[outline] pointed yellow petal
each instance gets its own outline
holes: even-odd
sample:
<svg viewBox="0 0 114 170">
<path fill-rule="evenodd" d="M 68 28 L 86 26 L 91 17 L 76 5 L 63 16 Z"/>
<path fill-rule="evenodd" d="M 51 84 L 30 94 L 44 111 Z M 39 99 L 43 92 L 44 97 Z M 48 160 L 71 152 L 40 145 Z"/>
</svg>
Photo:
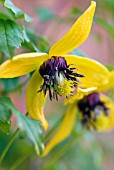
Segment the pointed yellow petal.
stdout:
<svg viewBox="0 0 114 170">
<path fill-rule="evenodd" d="M 32 76 L 30 81 L 28 85 L 26 97 L 26 103 L 28 112 L 31 117 L 32 118 L 38 120 L 40 120 L 41 121 L 44 128 L 46 130 L 48 126 L 48 124 L 44 116 L 43 111 L 43 105 L 44 107 L 46 96 L 45 98 L 43 92 L 38 92 L 39 89 L 40 91 L 40 87 L 43 83 L 43 80 L 38 71 L 37 69 Z"/>
<path fill-rule="evenodd" d="M 73 104 L 69 106 L 62 122 L 59 128 L 55 134 L 47 144 L 44 152 L 42 156 L 46 156 L 54 147 L 67 138 L 70 134 L 73 128 L 76 121 L 76 109 L 77 111 L 76 106 L 77 105 Z"/>
<path fill-rule="evenodd" d="M 92 1 L 90 6 L 89 7 L 80 17 L 73 25 L 67 33 L 55 44 L 54 44 L 50 50 L 49 55 L 52 56 L 60 56 L 67 53 L 71 51 L 77 47 L 84 42 L 87 38 L 90 32 L 92 24 L 93 17 L 96 6 L 96 2 L 94 1 Z"/>
<path fill-rule="evenodd" d="M 109 77 L 110 71 L 109 73 L 108 69 L 98 62 L 94 60 L 88 58 L 82 57 L 71 55 L 64 55 L 63 57 L 66 59 L 68 64 L 73 64 L 73 67 L 75 67 L 79 70 L 76 70 L 77 73 L 82 74 L 86 77 L 82 78 L 80 78 L 81 83 L 79 83 L 79 87 L 85 88 L 94 87 L 101 87 L 109 82 Z"/>
<path fill-rule="evenodd" d="M 38 69 L 41 64 L 50 57 L 45 53 L 25 53 L 23 54 L 18 55 L 14 57 L 13 58 L 13 59 L 8 60 L 4 62 L 4 63 L 0 65 L 0 78 L 11 78 L 21 76 L 26 74 L 34 70 Z"/>
<path fill-rule="evenodd" d="M 92 87 L 90 88 L 84 89 L 78 88 L 75 94 L 74 93 L 72 97 L 71 95 L 68 99 L 67 98 L 64 102 L 65 105 L 71 103 L 76 102 L 74 101 L 79 100 L 83 98 L 84 96 L 89 94 L 98 89 L 96 87 Z"/>
<path fill-rule="evenodd" d="M 100 87 L 99 87 L 97 91 L 101 92 L 109 90 L 113 88 L 114 88 L 114 71 L 112 71 L 111 73 L 110 71 L 109 78 L 109 82 L 107 82 L 104 86 Z"/>
</svg>

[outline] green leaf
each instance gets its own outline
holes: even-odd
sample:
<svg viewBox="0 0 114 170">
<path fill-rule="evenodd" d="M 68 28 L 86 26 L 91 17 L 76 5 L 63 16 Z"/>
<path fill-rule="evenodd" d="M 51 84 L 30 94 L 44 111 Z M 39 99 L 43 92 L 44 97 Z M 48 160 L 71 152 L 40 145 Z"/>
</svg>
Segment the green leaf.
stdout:
<svg viewBox="0 0 114 170">
<path fill-rule="evenodd" d="M 14 114 L 15 115 L 17 119 L 18 125 L 21 131 L 25 132 L 27 136 L 31 141 L 34 146 L 35 149 L 37 154 L 38 154 L 38 155 L 42 153 L 44 149 L 43 139 L 42 130 L 41 122 L 36 120 L 31 119 L 22 114 L 19 110 L 17 110 L 10 99 L 11 98 L 5 97 L 0 97 L 0 103 L 4 104 L 6 108 L 11 109 Z"/>
<path fill-rule="evenodd" d="M 24 18 L 26 20 L 24 21 L 31 22 L 32 20 L 32 18 L 27 15 L 21 10 L 17 7 L 9 0 L 0 0 L 3 4 L 5 8 L 6 7 L 8 10 L 9 8 L 9 11 L 13 14 L 16 19 L 20 18 Z"/>
<path fill-rule="evenodd" d="M 13 18 L 7 14 L 3 12 L 0 12 L 0 19 L 6 20 L 10 19 L 8 20 L 13 20 Z"/>
<path fill-rule="evenodd" d="M 1 83 L 3 87 L 2 90 L 2 95 L 4 93 L 5 94 L 11 91 L 16 88 L 19 84 L 19 77 L 15 77 L 17 78 L 2 79 L 0 79 L 0 85 Z"/>
<path fill-rule="evenodd" d="M 37 9 L 38 16 L 39 16 L 41 21 L 48 21 L 54 19 L 55 15 L 52 13 L 53 12 L 48 9 L 43 7 L 41 7 Z"/>
<path fill-rule="evenodd" d="M 13 56 L 13 53 L 15 48 L 19 48 L 20 47 L 22 42 L 24 38 L 23 36 L 23 32 L 22 28 L 17 25 L 17 24 L 10 20 L 4 20 L 0 19 L 0 51 L 4 53 L 6 56 L 11 57 Z"/>
<path fill-rule="evenodd" d="M 4 104 L 0 102 L 0 130 L 7 134 L 9 134 L 11 126 L 11 123 L 10 119 L 11 117 L 11 113 L 10 109 L 6 108 Z"/>
</svg>

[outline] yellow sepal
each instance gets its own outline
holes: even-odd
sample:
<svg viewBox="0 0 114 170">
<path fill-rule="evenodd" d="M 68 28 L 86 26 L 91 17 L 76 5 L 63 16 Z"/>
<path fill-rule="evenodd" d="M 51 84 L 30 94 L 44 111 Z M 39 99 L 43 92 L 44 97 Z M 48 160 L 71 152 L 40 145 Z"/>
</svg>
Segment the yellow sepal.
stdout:
<svg viewBox="0 0 114 170">
<path fill-rule="evenodd" d="M 56 43 L 52 46 L 49 52 L 49 55 L 52 56 L 60 56 L 65 54 L 71 51 L 77 47 L 84 42 L 87 38 L 90 32 L 92 24 L 94 13 L 96 6 L 96 2 L 94 1 L 92 1 L 89 7 L 79 18 L 73 25 L 67 33 Z"/>
<path fill-rule="evenodd" d="M 112 71 L 111 73 L 110 71 L 109 78 L 109 82 L 108 82 L 103 86 L 99 87 L 97 91 L 101 92 L 109 90 L 113 88 L 114 88 L 114 71 Z"/>
<path fill-rule="evenodd" d="M 68 96 L 70 97 L 64 101 L 65 106 L 67 104 L 69 104 L 75 102 L 77 100 L 81 100 L 84 96 L 89 94 L 96 90 L 98 88 L 94 87 L 89 88 L 85 89 L 77 88 L 77 90 L 72 96 Z"/>
<path fill-rule="evenodd" d="M 108 83 L 109 83 L 109 77 L 110 73 L 107 68 L 98 62 L 92 59 L 87 58 L 83 57 L 81 57 L 73 55 L 64 55 L 63 57 L 65 58 L 68 64 L 73 64 L 72 67 L 75 67 L 79 70 L 76 70 L 77 73 L 82 74 L 86 77 L 80 78 L 81 84 L 80 82 L 78 86 L 83 88 L 96 87 L 98 88 L 103 86 Z"/>
<path fill-rule="evenodd" d="M 46 130 L 48 126 L 48 124 L 44 116 L 43 110 L 43 106 L 45 105 L 46 98 L 43 93 L 44 92 L 37 92 L 40 90 L 40 86 L 43 84 L 43 80 L 38 71 L 37 69 L 33 74 L 30 81 L 29 82 L 26 95 L 26 103 L 28 112 L 31 117 L 32 118 L 38 120 L 40 120 L 41 121 L 44 128 Z"/>
<path fill-rule="evenodd" d="M 26 53 L 20 54 L 16 56 L 13 57 L 13 58 L 6 61 L 2 64 L 0 66 L 0 78 L 12 78 L 24 75 L 29 73 L 30 72 L 31 72 L 39 68 L 39 67 L 45 60 L 49 59 L 49 58 L 48 54 L 44 53 L 38 53 L 34 52 L 36 53 Z"/>
<path fill-rule="evenodd" d="M 77 105 L 73 104 L 69 106 L 66 113 L 65 114 L 65 115 L 61 124 L 59 128 L 52 138 L 51 139 L 47 144 L 45 148 L 45 150 L 42 156 L 46 156 L 54 147 L 67 138 L 70 134 L 73 128 L 76 121 L 76 109 L 77 111 L 76 106 Z"/>
<path fill-rule="evenodd" d="M 100 94 L 101 101 L 105 103 L 105 106 L 109 109 L 110 113 L 109 111 L 108 123 L 104 126 L 105 127 L 100 130 L 101 132 L 104 131 L 108 131 L 113 129 L 114 127 L 114 104 L 110 99 L 110 98 L 102 94 Z"/>
</svg>

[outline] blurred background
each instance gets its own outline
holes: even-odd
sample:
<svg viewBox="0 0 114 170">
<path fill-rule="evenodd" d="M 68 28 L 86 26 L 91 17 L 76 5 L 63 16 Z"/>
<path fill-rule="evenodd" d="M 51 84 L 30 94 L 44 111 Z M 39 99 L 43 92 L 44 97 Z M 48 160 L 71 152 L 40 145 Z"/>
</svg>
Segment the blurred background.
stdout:
<svg viewBox="0 0 114 170">
<path fill-rule="evenodd" d="M 23 140 L 15 140 L 13 145 L 8 152 L 5 158 L 3 163 L 7 170 L 59 170 L 97 170 L 114 170 L 114 131 L 103 133 L 87 132 L 86 135 L 80 137 L 70 146 L 68 150 L 64 150 L 59 153 L 59 151 L 64 145 L 68 145 L 78 131 L 77 124 L 70 137 L 55 148 L 49 156 L 45 158 L 40 158 L 36 156 L 29 142 Z M 91 0 L 47 0 L 33 0 L 35 1 L 27 0 L 12 0 L 12 2 L 26 13 L 34 19 L 31 23 L 23 23 L 27 29 L 29 35 L 37 45 L 38 48 L 43 51 L 47 51 L 51 45 L 55 43 L 66 32 L 79 16 L 90 4 Z M 114 0 L 96 0 L 97 4 L 93 25 L 91 32 L 88 39 L 73 53 L 83 55 L 95 59 L 106 65 L 114 65 L 114 4 Z M 55 101 L 50 102 L 49 99 L 45 108 L 46 116 L 48 120 L 51 128 L 55 124 L 56 120 L 65 112 L 66 108 L 67 107 L 63 106 L 62 99 L 60 99 L 59 102 Z M 14 90 L 8 94 L 17 108 L 24 113 L 26 113 L 26 104 L 25 100 L 26 86 L 20 90 Z M 1 132 L 0 135 L 0 146 L 4 147 L 9 137 Z M 20 54 L 20 51 L 25 51 L 25 49 L 20 49 L 16 51 Z M 55 160 L 53 156 L 57 152 L 57 157 Z M 16 166 L 13 166 L 13 162 L 16 162 Z"/>
</svg>

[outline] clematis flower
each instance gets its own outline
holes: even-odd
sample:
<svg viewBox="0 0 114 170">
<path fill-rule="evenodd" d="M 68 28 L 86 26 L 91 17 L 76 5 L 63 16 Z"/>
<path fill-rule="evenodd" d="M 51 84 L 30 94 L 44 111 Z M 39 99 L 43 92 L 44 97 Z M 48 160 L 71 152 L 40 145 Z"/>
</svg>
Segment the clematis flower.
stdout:
<svg viewBox="0 0 114 170">
<path fill-rule="evenodd" d="M 87 91 L 83 94 L 85 95 L 80 95 L 80 99 L 78 98 L 80 100 L 77 100 L 76 96 L 78 95 L 74 94 L 70 99 L 66 99 L 65 104 L 69 104 L 65 115 L 64 118 L 57 131 L 49 142 L 46 146 L 46 148 L 42 156 L 46 156 L 55 146 L 67 138 L 70 134 L 75 124 L 77 116 L 77 112 L 80 116 L 80 120 L 83 126 L 87 128 L 88 130 L 100 132 L 108 131 L 114 128 L 114 103 L 106 96 L 101 93 L 109 90 L 113 88 L 114 88 L 114 71 L 111 71 L 108 77 L 108 83 L 96 89 L 91 89 L 91 92 L 86 90 Z"/>
<path fill-rule="evenodd" d="M 70 134 L 74 126 L 76 121 L 77 115 L 78 113 L 81 122 L 82 124 L 82 126 L 86 127 L 88 130 L 100 132 L 108 131 L 114 128 L 114 103 L 106 96 L 101 93 L 94 92 L 90 94 L 78 101 L 76 101 L 69 105 L 65 114 L 64 118 L 55 134 L 53 136 L 50 140 L 46 145 L 44 153 L 43 152 L 42 156 L 46 156 L 54 147 L 66 139 Z"/>
<path fill-rule="evenodd" d="M 66 97 L 70 96 L 75 90 L 77 97 L 92 90 L 102 86 L 107 83 L 109 74 L 108 70 L 103 66 L 99 63 L 91 59 L 84 58 L 70 54 L 66 54 L 74 49 L 84 42 L 87 38 L 91 29 L 92 22 L 96 4 L 93 0 L 89 7 L 82 15 L 73 25 L 67 33 L 56 43 L 49 49 L 49 54 L 43 53 L 28 53 L 20 54 L 5 62 L 0 66 L 0 78 L 11 78 L 21 76 L 29 73 L 36 70 L 33 74 L 28 85 L 26 98 L 26 102 L 27 108 L 29 115 L 33 118 L 41 121 L 45 130 L 47 128 L 48 124 L 44 116 L 43 111 L 43 107 L 45 104 L 47 93 L 48 92 L 51 100 L 54 98 L 58 99 L 58 95 Z"/>
<path fill-rule="evenodd" d="M 82 125 L 86 127 L 86 128 L 90 130 L 94 130 L 100 132 L 106 131 L 113 128 L 114 126 L 114 103 L 106 96 L 100 93 L 95 92 L 93 93 L 92 93 L 87 96 L 86 96 L 78 102 L 77 106 L 79 110 L 80 114 L 80 117 Z"/>
</svg>

